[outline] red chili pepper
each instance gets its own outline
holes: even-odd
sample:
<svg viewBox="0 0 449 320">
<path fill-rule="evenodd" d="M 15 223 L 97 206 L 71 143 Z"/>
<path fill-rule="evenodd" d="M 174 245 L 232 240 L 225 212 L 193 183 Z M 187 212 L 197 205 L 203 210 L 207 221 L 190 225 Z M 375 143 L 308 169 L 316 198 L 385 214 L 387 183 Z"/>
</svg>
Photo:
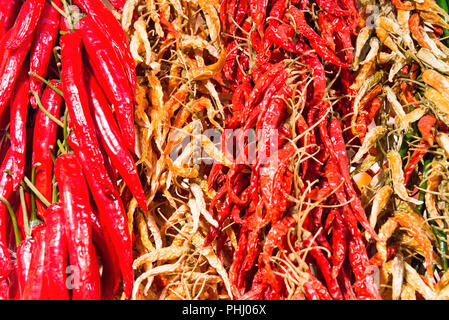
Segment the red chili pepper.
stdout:
<svg viewBox="0 0 449 320">
<path fill-rule="evenodd" d="M 331 276 L 331 267 L 327 259 L 322 252 L 318 247 L 318 246 L 311 236 L 304 240 L 304 247 L 307 248 L 315 260 L 325 280 L 330 294 L 333 299 L 338 300 L 342 300 L 343 298 L 338 282 Z"/>
<path fill-rule="evenodd" d="M 11 32 L 6 36 L 6 41 L 4 45 L 6 49 L 13 50 L 17 49 L 22 46 L 26 43 L 31 39 L 38 22 L 43 10 L 45 0 L 27 0 L 22 6 L 13 26 L 10 30 Z"/>
<path fill-rule="evenodd" d="M 30 67 L 29 71 L 37 74 L 42 77 L 46 76 L 49 63 L 53 53 L 53 49 L 55 45 L 59 29 L 60 14 L 53 6 L 50 2 L 46 1 L 44 5 L 43 11 L 38 24 L 37 25 L 34 39 L 31 48 L 30 63 Z M 38 78 L 32 76 L 30 79 L 30 90 L 37 92 L 40 97 L 41 93 L 42 83 Z M 31 97 L 31 103 L 34 109 L 37 107 L 37 102 L 33 95 Z M 54 5 L 61 7 L 61 0 L 54 0 Z"/>
<path fill-rule="evenodd" d="M 12 27 L 19 11 L 20 7 L 23 3 L 19 0 L 0 0 L 0 40 L 6 32 Z"/>
<path fill-rule="evenodd" d="M 45 266 L 48 278 L 48 299 L 53 300 L 69 300 L 70 298 L 67 281 L 68 265 L 68 247 L 67 236 L 65 228 L 65 216 L 62 204 L 57 203 L 53 203 L 47 210 L 45 214 L 46 218 L 46 243 L 47 249 L 45 258 L 46 262 Z"/>
<path fill-rule="evenodd" d="M 132 91 L 133 99 L 135 98 L 137 80 L 134 60 L 131 53 L 126 35 L 122 27 L 110 10 L 100 1 L 94 0 L 74 0 L 74 3 L 83 9 L 94 21 L 98 26 L 98 32 L 105 35 L 108 40 L 108 43 L 111 43 L 113 48 L 123 65 Z"/>
<path fill-rule="evenodd" d="M 336 159 L 340 169 L 340 171 L 345 180 L 345 187 L 348 194 L 352 200 L 350 203 L 350 205 L 354 212 L 355 216 L 359 222 L 370 234 L 375 240 L 378 240 L 378 236 L 370 225 L 366 217 L 366 214 L 364 210 L 359 197 L 357 194 L 352 181 L 349 175 L 349 161 L 346 152 L 346 144 L 344 140 L 340 121 L 334 118 L 330 122 L 330 137 L 333 147 L 335 154 L 335 159 Z"/>
<path fill-rule="evenodd" d="M 115 187 L 109 179 L 98 144 L 93 123 L 88 108 L 87 92 L 84 86 L 84 80 L 81 49 L 81 40 L 77 34 L 70 32 L 61 37 L 62 57 L 62 70 L 61 74 L 63 86 L 64 96 L 68 106 L 69 114 L 75 134 L 79 142 L 78 158 L 84 169 L 88 183 L 93 193 L 94 199 L 99 211 L 100 221 L 111 238 L 113 244 L 118 256 L 123 278 L 125 294 L 127 297 L 131 294 L 133 282 L 132 257 L 132 251 L 130 235 L 122 202 Z"/>
<path fill-rule="evenodd" d="M 236 13 L 235 14 L 235 20 L 236 24 L 240 26 L 244 20 L 248 13 L 249 0 L 239 0 Z"/>
<path fill-rule="evenodd" d="M 433 127 L 434 126 L 436 122 L 436 118 L 432 115 L 430 114 L 426 114 L 428 115 L 425 115 L 419 120 L 417 125 L 422 137 L 428 144 L 428 145 L 432 146 L 434 142 L 434 135 L 435 135 Z"/>
<path fill-rule="evenodd" d="M 32 253 L 35 245 L 35 239 L 29 238 L 22 241 L 17 248 L 16 253 L 17 265 L 17 269 L 19 288 L 20 296 L 23 296 L 23 294 L 27 280 L 29 270 L 31 262 Z"/>
<path fill-rule="evenodd" d="M 332 300 L 332 298 L 329 293 L 326 287 L 316 278 L 310 274 L 309 275 L 309 279 L 304 285 L 304 289 L 309 300 Z"/>
<path fill-rule="evenodd" d="M 317 3 L 319 7 L 328 13 L 335 16 L 347 16 L 351 14 L 349 11 L 342 9 L 339 5 L 337 1 L 331 0 L 316 0 Z"/>
<path fill-rule="evenodd" d="M 72 154 L 66 154 L 58 157 L 55 162 L 55 174 L 59 189 L 63 209 L 67 242 L 73 282 L 73 288 L 72 292 L 74 300 L 86 299 L 91 300 L 96 300 L 100 299 L 101 293 L 100 274 L 95 250 L 92 240 L 92 234 L 89 215 L 90 216 L 92 209 L 89 202 L 89 193 L 80 164 L 76 156 Z"/>
<path fill-rule="evenodd" d="M 8 247 L 7 232 L 9 221 L 7 209 L 3 202 L 0 202 L 0 280 L 6 278 L 11 271 L 12 270 L 12 266 L 10 254 Z M 12 192 L 13 178 L 5 171 L 11 171 L 13 167 L 14 158 L 13 158 L 11 149 L 10 148 L 6 156 L 3 160 L 0 169 L 0 198 L 8 199 Z"/>
<path fill-rule="evenodd" d="M 11 148 L 14 161 L 12 170 L 13 182 L 13 189 L 16 190 L 23 176 L 25 167 L 26 132 L 26 124 L 29 99 L 29 77 L 27 72 L 28 70 L 26 63 L 21 70 L 12 94 L 10 105 L 11 110 L 10 123 Z"/>
<path fill-rule="evenodd" d="M 87 92 L 89 97 L 91 114 L 92 114 L 99 134 L 96 136 L 99 136 L 107 154 L 113 165 L 118 171 L 132 193 L 143 210 L 148 213 L 145 194 L 141 185 L 134 160 L 128 151 L 121 137 L 119 129 L 116 124 L 115 119 L 107 101 L 99 85 L 93 75 L 86 70 L 85 76 Z"/>
<path fill-rule="evenodd" d="M 6 34 L 3 39 L 0 43 L 0 83 L 2 84 L 0 87 L 0 118 L 3 117 L 3 114 L 9 102 L 14 85 L 17 79 L 23 63 L 28 52 L 31 46 L 32 39 L 28 39 L 24 44 L 17 49 L 13 50 L 7 50 L 4 46 Z M 7 34 L 11 33 L 13 29 L 10 29 Z"/>
<path fill-rule="evenodd" d="M 372 121 L 377 114 L 380 109 L 382 101 L 378 98 L 374 98 L 371 103 L 368 115 L 366 120 L 368 124 L 372 122 Z"/>
<path fill-rule="evenodd" d="M 288 1 L 286 0 L 275 0 L 272 6 L 270 11 L 268 20 L 268 24 L 275 27 L 279 25 L 281 23 L 277 20 L 283 20 L 284 15 L 285 11 L 287 8 Z"/>
<path fill-rule="evenodd" d="M 346 240 L 346 227 L 344 223 L 344 220 L 339 210 L 333 210 L 335 213 L 335 217 L 333 221 L 332 240 L 332 246 L 333 250 L 332 261 L 333 266 L 332 269 L 332 274 L 331 272 L 333 278 L 337 278 L 339 272 L 342 267 L 343 263 L 345 259 L 346 247 L 347 247 Z"/>
<path fill-rule="evenodd" d="M 326 78 L 323 64 L 321 62 L 315 53 L 311 52 L 308 47 L 304 45 L 304 51 L 309 53 L 303 55 L 302 60 L 307 66 L 309 70 L 313 77 L 313 93 L 311 98 L 307 103 L 312 106 L 318 103 L 323 99 L 326 89 Z"/>
<path fill-rule="evenodd" d="M 308 25 L 305 19 L 303 12 L 297 8 L 293 6 L 291 6 L 288 11 L 293 17 L 296 29 L 305 37 L 309 40 L 310 45 L 316 52 L 316 53 L 326 61 L 340 67 L 345 68 L 351 67 L 350 65 L 341 61 L 336 57 L 335 53 L 330 50 L 326 45 L 322 38 Z"/>
<path fill-rule="evenodd" d="M 93 211 L 90 215 L 92 230 L 93 241 L 98 253 L 101 258 L 102 265 L 101 286 L 101 300 L 112 300 L 118 288 L 120 281 L 120 269 L 117 255 L 112 244 L 110 246 L 111 240 L 107 233 L 103 229 L 97 216 L 96 212 Z"/>
<path fill-rule="evenodd" d="M 53 149 L 56 141 L 56 136 L 58 125 L 49 118 L 45 113 L 38 109 L 34 126 L 32 164 L 33 166 L 40 162 L 40 165 L 36 167 L 35 176 L 35 186 L 47 200 L 51 200 L 52 192 L 53 162 L 50 150 Z M 61 105 L 63 98 L 49 86 L 44 91 L 42 98 L 42 103 L 44 107 L 49 113 L 59 119 Z M 37 198 L 37 214 L 45 220 L 45 216 L 46 208 L 42 202 Z M 63 86 L 59 82 L 51 80 L 50 84 L 61 91 Z"/>
<path fill-rule="evenodd" d="M 124 141 L 131 152 L 134 152 L 135 146 L 134 112 L 133 109 L 133 94 L 130 87 L 120 59 L 108 45 L 110 41 L 101 32 L 96 25 L 94 21 L 89 15 L 81 19 L 78 24 L 80 33 L 82 36 L 84 46 L 88 54 L 95 77 L 97 78 L 108 99 L 114 107 L 117 116 L 117 120 L 123 136 Z"/>
<path fill-rule="evenodd" d="M 126 1 L 124 0 L 109 0 L 109 1 L 114 7 L 114 8 L 118 10 L 122 10 L 124 6 Z"/>
<path fill-rule="evenodd" d="M 412 174 L 418 164 L 428 152 L 429 146 L 427 140 L 421 140 L 420 144 L 416 147 L 416 149 L 413 153 L 409 161 L 404 169 L 404 184 L 406 185 Z"/>
<path fill-rule="evenodd" d="M 45 267 L 45 257 L 47 246 L 45 241 L 46 231 L 46 227 L 41 223 L 34 231 L 33 239 L 35 240 L 34 248 L 33 248 L 30 265 L 23 293 L 22 300 L 41 300 L 48 299 L 47 284 L 47 271 Z"/>
<path fill-rule="evenodd" d="M 256 13 L 253 18 L 253 20 L 255 23 L 256 29 L 259 33 L 262 39 L 264 36 L 264 25 L 266 21 L 266 13 L 268 5 L 268 0 L 257 0 L 258 4 L 257 5 L 257 9 Z"/>
<path fill-rule="evenodd" d="M 319 28 L 321 32 L 321 36 L 328 47 L 334 52 L 336 51 L 335 45 L 333 33 L 334 33 L 334 27 L 331 22 L 330 19 L 330 15 L 327 14 L 323 11 L 319 11 L 318 14 L 318 22 Z"/>
</svg>

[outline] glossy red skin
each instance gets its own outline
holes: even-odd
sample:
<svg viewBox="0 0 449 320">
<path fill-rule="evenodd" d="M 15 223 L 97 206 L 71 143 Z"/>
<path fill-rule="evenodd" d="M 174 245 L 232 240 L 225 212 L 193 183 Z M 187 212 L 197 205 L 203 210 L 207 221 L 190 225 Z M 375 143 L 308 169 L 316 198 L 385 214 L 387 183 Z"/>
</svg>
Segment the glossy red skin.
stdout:
<svg viewBox="0 0 449 320">
<path fill-rule="evenodd" d="M 53 163 L 50 151 L 50 148 L 54 148 L 56 140 L 56 136 L 58 125 L 40 110 L 38 110 L 35 121 L 33 138 L 32 161 L 33 167 L 36 163 L 40 163 L 42 165 L 36 167 L 35 176 L 35 186 L 47 200 L 51 201 L 52 191 Z M 57 118 L 59 118 L 60 110 L 63 98 L 50 87 L 46 87 L 42 96 L 42 103 L 48 112 Z M 37 198 L 37 213 L 41 218 L 45 220 L 45 214 L 46 208 L 42 202 Z M 51 80 L 50 83 L 58 89 L 62 91 L 62 87 L 61 83 Z"/>
<path fill-rule="evenodd" d="M 45 256 L 47 248 L 45 240 L 46 227 L 42 224 L 37 227 L 34 234 L 33 238 L 35 241 L 34 247 L 32 251 L 31 259 L 29 268 L 22 297 L 23 300 L 43 300 L 48 298 L 46 288 L 47 290 L 46 284 L 47 280 L 45 264 Z"/>
<path fill-rule="evenodd" d="M 5 49 L 4 45 L 5 37 L 0 43 L 0 83 L 2 84 L 0 87 L 0 117 L 4 116 L 3 114 L 7 106 L 9 101 L 16 81 L 19 75 L 22 65 L 29 50 L 31 46 L 31 39 L 29 39 L 21 46 L 15 50 L 11 50 Z M 12 29 L 7 32 L 10 33 Z"/>
<path fill-rule="evenodd" d="M 22 4 L 21 0 L 0 0 L 0 40 L 6 32 L 11 28 L 16 18 L 19 11 L 20 7 Z"/>
<path fill-rule="evenodd" d="M 47 271 L 48 281 L 48 299 L 53 300 L 69 300 L 70 298 L 69 291 L 67 285 L 68 247 L 64 221 L 65 218 L 62 204 L 54 203 L 47 209 L 46 216 L 47 233 L 45 239 L 47 246 L 45 266 Z"/>
<path fill-rule="evenodd" d="M 34 39 L 31 47 L 30 64 L 30 72 L 33 72 L 44 78 L 45 78 L 50 60 L 53 55 L 53 49 L 55 45 L 59 29 L 60 14 L 53 6 L 50 2 L 46 1 L 43 10 L 41 17 L 37 25 Z M 40 97 L 43 82 L 36 78 L 37 77 L 30 76 L 30 90 L 37 92 Z M 33 108 L 37 108 L 37 102 L 33 95 L 31 95 L 30 100 Z M 54 0 L 55 5 L 61 7 L 61 0 Z"/>
<path fill-rule="evenodd" d="M 61 73 L 64 95 L 68 107 L 71 125 L 79 144 L 77 155 L 82 166 L 88 183 L 99 211 L 100 222 L 110 237 L 118 256 L 124 283 L 125 294 L 129 296 L 132 290 L 133 280 L 132 257 L 132 246 L 124 207 L 116 188 L 110 180 L 108 173 L 105 167 L 99 146 L 89 108 L 89 103 L 84 83 L 83 66 L 81 51 L 81 40 L 78 34 L 70 32 L 61 37 L 62 57 L 62 69 Z"/>
<path fill-rule="evenodd" d="M 76 156 L 72 154 L 66 154 L 58 157 L 55 162 L 55 175 L 58 183 L 63 209 L 70 265 L 72 268 L 72 278 L 73 282 L 72 297 L 73 300 L 96 300 L 100 299 L 101 293 L 101 286 L 99 268 L 95 249 L 93 245 L 91 228 L 89 216 L 92 210 L 89 200 L 89 193 L 83 172 Z"/>
<path fill-rule="evenodd" d="M 125 144 L 122 139 L 114 117 L 107 100 L 103 92 L 95 78 L 90 72 L 86 72 L 85 77 L 87 85 L 86 86 L 89 98 L 91 113 L 99 133 L 98 135 L 105 150 L 111 161 L 114 168 L 116 168 L 139 204 L 144 211 L 148 213 L 146 202 L 146 198 L 138 175 L 135 163 Z"/>
<path fill-rule="evenodd" d="M 35 239 L 26 239 L 21 242 L 17 248 L 16 254 L 17 260 L 17 266 L 18 280 L 20 296 L 23 296 L 23 294 L 25 287 L 31 262 L 32 253 L 35 245 Z"/>
<path fill-rule="evenodd" d="M 9 214 L 5 205 L 0 201 L 0 280 L 6 278 L 12 269 L 11 257 L 8 249 L 7 228 L 8 228 Z M 4 171 L 7 170 L 12 171 L 14 160 L 12 156 L 12 152 L 10 148 L 1 164 L 0 171 L 0 197 L 8 199 L 12 192 L 13 179 Z"/>
<path fill-rule="evenodd" d="M 120 281 L 120 267 L 118 262 L 118 258 L 113 246 L 112 247 L 110 238 L 106 232 L 104 232 L 96 213 L 92 212 L 90 216 L 92 230 L 93 240 L 98 253 L 100 256 L 102 261 L 103 269 L 101 277 L 101 292 L 102 290 L 101 299 L 104 300 L 112 300 L 116 294 Z"/>
<path fill-rule="evenodd" d="M 12 31 L 7 38 L 6 36 L 5 48 L 13 50 L 18 49 L 31 39 L 35 30 L 43 10 L 44 4 L 47 0 L 27 0 L 22 6 L 17 17 L 16 18 L 14 24 L 10 30 Z"/>
<path fill-rule="evenodd" d="M 135 99 L 137 78 L 136 73 L 134 60 L 131 53 L 126 35 L 121 25 L 112 13 L 101 1 L 93 0 L 74 0 L 74 4 L 82 8 L 95 22 L 99 29 L 106 37 L 122 63 L 124 64 L 125 71 L 132 90 L 133 98 Z"/>
<path fill-rule="evenodd" d="M 134 153 L 135 143 L 134 116 L 133 111 L 133 95 L 121 62 L 119 58 L 108 45 L 110 42 L 102 33 L 98 28 L 93 20 L 88 15 L 79 21 L 79 32 L 82 36 L 84 46 L 87 52 L 94 75 L 103 90 L 109 101 L 114 107 L 118 124 L 122 133 L 124 141 L 129 149 Z"/>
<path fill-rule="evenodd" d="M 27 73 L 27 67 L 25 64 L 21 70 L 16 84 L 12 93 L 10 108 L 11 115 L 10 116 L 10 125 L 11 147 L 14 160 L 14 164 L 12 172 L 13 178 L 13 189 L 16 189 L 22 179 L 24 173 L 25 163 L 26 135 L 26 124 L 29 99 L 29 77 Z"/>
</svg>

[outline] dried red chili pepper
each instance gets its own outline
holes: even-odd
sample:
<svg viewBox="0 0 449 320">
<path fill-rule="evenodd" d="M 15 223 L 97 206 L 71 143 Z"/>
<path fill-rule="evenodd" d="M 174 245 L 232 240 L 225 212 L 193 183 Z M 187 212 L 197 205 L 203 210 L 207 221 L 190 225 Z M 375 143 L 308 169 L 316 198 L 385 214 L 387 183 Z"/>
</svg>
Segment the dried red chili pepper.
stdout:
<svg viewBox="0 0 449 320">
<path fill-rule="evenodd" d="M 434 126 L 436 122 L 436 118 L 432 115 L 430 114 L 426 114 L 428 115 L 425 115 L 419 120 L 417 125 L 422 137 L 428 144 L 428 145 L 432 146 L 434 142 L 434 137 L 435 133 L 433 127 Z"/>
<path fill-rule="evenodd" d="M 135 146 L 134 111 L 133 110 L 133 94 L 126 77 L 125 71 L 119 58 L 108 46 L 109 40 L 101 32 L 96 25 L 94 21 L 89 15 L 78 21 L 79 31 L 82 36 L 84 46 L 88 54 L 91 66 L 94 74 L 109 100 L 114 107 L 117 117 L 116 117 L 123 136 L 124 141 L 131 152 L 134 152 Z"/>
<path fill-rule="evenodd" d="M 27 0 L 22 6 L 13 26 L 10 30 L 11 31 L 5 38 L 4 48 L 10 50 L 14 50 L 19 48 L 24 45 L 31 40 L 36 27 L 43 10 L 45 0 Z"/>
<path fill-rule="evenodd" d="M 332 274 L 331 272 L 333 278 L 337 278 L 339 272 L 342 267 L 345 257 L 347 244 L 346 243 L 346 227 L 344 223 L 344 220 L 339 210 L 334 210 L 335 214 L 335 217 L 333 221 L 332 240 L 332 247 L 333 251 L 332 260 Z"/>
<path fill-rule="evenodd" d="M 139 204 L 144 211 L 148 213 L 145 194 L 141 185 L 134 160 L 128 151 L 121 137 L 119 129 L 116 124 L 113 114 L 105 97 L 98 83 L 92 74 L 86 68 L 85 79 L 87 84 L 86 86 L 90 104 L 90 109 L 98 131 L 98 135 L 107 154 L 113 165 L 118 171 Z"/>
<path fill-rule="evenodd" d="M 335 53 L 328 48 L 323 40 L 307 23 L 303 12 L 297 8 L 293 6 L 291 6 L 288 11 L 291 15 L 294 20 L 295 26 L 298 31 L 305 37 L 309 40 L 310 46 L 314 49 L 316 53 L 326 61 L 340 67 L 345 68 L 351 67 L 350 65 L 341 61 L 336 57 Z"/>
<path fill-rule="evenodd" d="M 27 137 L 26 136 L 26 124 L 29 99 L 29 77 L 27 71 L 28 69 L 26 63 L 21 70 L 12 94 L 10 105 L 11 110 L 10 123 L 11 149 L 14 163 L 11 171 L 13 178 L 13 188 L 15 191 L 23 177 L 25 166 L 25 153 Z"/>
<path fill-rule="evenodd" d="M 429 147 L 427 140 L 421 140 L 421 141 L 414 151 L 409 161 L 404 169 L 404 184 L 408 184 L 407 183 L 416 167 L 426 154 L 427 154 Z"/>
<path fill-rule="evenodd" d="M 85 299 L 92 300 L 96 300 L 100 299 L 101 293 L 100 274 L 95 249 L 92 242 L 92 234 L 89 215 L 91 214 L 92 209 L 89 202 L 89 194 L 83 172 L 76 156 L 72 154 L 65 154 L 58 157 L 55 162 L 55 174 L 59 189 L 63 209 L 69 257 L 73 282 L 72 297 L 75 300 Z"/>
<path fill-rule="evenodd" d="M 45 267 L 47 272 L 48 282 L 48 299 L 53 300 L 69 300 L 70 296 L 68 288 L 67 278 L 68 268 L 68 245 L 65 227 L 65 217 L 62 204 L 55 203 L 49 206 L 45 214 L 46 218 L 46 234 L 45 238 L 47 249 L 45 259 Z"/>
<path fill-rule="evenodd" d="M 42 110 L 38 110 L 36 117 L 34 126 L 32 156 L 32 165 L 35 166 L 38 162 L 40 165 L 36 167 L 35 176 L 35 186 L 46 199 L 50 201 L 52 194 L 53 160 L 51 155 L 51 151 L 54 147 L 56 140 L 56 136 L 58 125 L 49 118 Z M 63 98 L 49 86 L 44 91 L 42 97 L 42 104 L 49 114 L 59 119 L 60 110 Z M 37 198 L 37 214 L 45 220 L 46 206 Z M 49 83 L 57 89 L 62 91 L 62 86 L 59 82 L 51 80 Z"/>
<path fill-rule="evenodd" d="M 29 71 L 34 73 L 44 78 L 45 78 L 50 60 L 53 54 L 53 49 L 56 42 L 59 29 L 60 14 L 53 6 L 50 2 L 46 1 L 39 21 L 36 27 L 35 36 L 31 47 L 30 62 L 30 66 Z M 30 90 L 37 92 L 39 96 L 41 95 L 42 82 L 35 77 L 30 77 Z M 33 95 L 30 100 L 33 107 L 37 108 L 37 102 Z M 54 0 L 54 5 L 61 7 L 61 0 Z"/>
</svg>

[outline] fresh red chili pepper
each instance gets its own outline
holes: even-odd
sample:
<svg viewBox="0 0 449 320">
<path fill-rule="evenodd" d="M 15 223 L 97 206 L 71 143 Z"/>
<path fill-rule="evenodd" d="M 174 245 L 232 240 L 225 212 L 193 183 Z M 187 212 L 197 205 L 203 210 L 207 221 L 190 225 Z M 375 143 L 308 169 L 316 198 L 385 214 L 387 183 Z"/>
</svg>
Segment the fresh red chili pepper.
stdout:
<svg viewBox="0 0 449 320">
<path fill-rule="evenodd" d="M 14 85 L 17 79 L 23 63 L 28 52 L 31 46 L 31 40 L 33 39 L 28 39 L 24 44 L 17 49 L 13 50 L 9 50 L 4 48 L 5 38 L 0 42 L 0 81 L 2 84 L 0 87 L 0 117 L 3 117 L 3 114 L 9 102 Z M 10 29 L 7 34 L 11 33 L 13 29 Z"/>
<path fill-rule="evenodd" d="M 434 142 L 434 135 L 435 135 L 433 127 L 434 126 L 436 122 L 436 118 L 432 115 L 430 114 L 426 114 L 428 115 L 425 115 L 419 120 L 417 125 L 422 137 L 428 144 L 428 145 L 432 146 Z"/>
<path fill-rule="evenodd" d="M 404 184 L 408 184 L 407 183 L 416 167 L 426 154 L 427 154 L 429 147 L 427 140 L 421 140 L 421 141 L 414 151 L 409 161 L 404 169 Z"/>
<path fill-rule="evenodd" d="M 135 163 L 131 155 L 128 151 L 121 137 L 119 129 L 116 124 L 113 114 L 105 97 L 99 85 L 93 75 L 86 70 L 85 77 L 87 85 L 87 92 L 89 96 L 90 108 L 103 146 L 113 165 L 118 171 L 139 204 L 144 211 L 148 213 L 144 191 L 140 182 Z"/>
<path fill-rule="evenodd" d="M 118 288 L 120 281 L 120 269 L 116 252 L 114 251 L 114 247 L 110 245 L 111 240 L 107 233 L 103 229 L 98 218 L 97 214 L 93 211 L 90 216 L 92 231 L 93 241 L 99 255 L 100 255 L 102 264 L 101 287 L 101 300 L 112 300 Z"/>
<path fill-rule="evenodd" d="M 20 7 L 23 3 L 19 0 L 1 0 L 0 3 L 0 40 L 6 32 L 12 27 L 19 11 Z"/>
<path fill-rule="evenodd" d="M 134 60 L 131 53 L 126 35 L 122 27 L 110 10 L 100 1 L 94 0 L 74 0 L 74 3 L 83 9 L 94 21 L 98 26 L 98 32 L 104 34 L 110 44 L 111 43 L 113 48 L 123 65 L 132 90 L 133 100 L 135 97 L 137 80 Z"/>
<path fill-rule="evenodd" d="M 46 240 L 45 238 L 47 249 L 45 259 L 46 259 L 45 264 L 48 280 L 48 298 L 51 300 L 69 300 L 70 296 L 68 288 L 67 277 L 68 257 L 68 245 L 65 227 L 65 217 L 63 207 L 63 205 L 58 203 L 53 203 L 47 210 L 45 214 L 46 218 Z"/>
<path fill-rule="evenodd" d="M 126 1 L 124 0 L 109 0 L 109 1 L 114 7 L 114 8 L 118 10 L 122 10 L 124 6 Z"/>
<path fill-rule="evenodd" d="M 13 189 L 17 188 L 23 176 L 25 167 L 26 130 L 27 113 L 29 101 L 29 77 L 27 73 L 27 65 L 25 64 L 22 68 L 13 91 L 10 106 L 11 110 L 10 123 L 11 149 L 14 160 L 12 172 L 13 180 Z"/>
<path fill-rule="evenodd" d="M 12 265 L 10 253 L 8 247 L 7 234 L 8 224 L 9 226 L 8 220 L 9 221 L 7 209 L 3 202 L 0 202 L 0 280 L 6 278 L 12 269 Z M 7 171 L 11 171 L 13 167 L 14 158 L 13 158 L 11 149 L 10 148 L 6 156 L 3 160 L 0 169 L 0 198 L 8 199 L 12 192 L 13 178 L 9 175 Z"/>
<path fill-rule="evenodd" d="M 88 54 L 95 77 L 97 78 L 108 99 L 114 107 L 117 116 L 117 120 L 123 136 L 124 141 L 131 152 L 134 152 L 135 144 L 134 116 L 133 107 L 133 95 L 128 82 L 119 57 L 108 46 L 109 40 L 100 31 L 95 24 L 94 20 L 90 16 L 86 16 L 80 20 L 78 24 L 80 33 L 82 36 L 84 46 Z"/>
<path fill-rule="evenodd" d="M 27 280 L 29 270 L 31 262 L 32 253 L 34 248 L 35 240 L 31 238 L 27 238 L 29 239 L 22 240 L 18 247 L 16 252 L 17 266 L 18 279 L 20 296 L 23 296 L 23 294 Z"/>
<path fill-rule="evenodd" d="M 84 169 L 88 183 L 93 193 L 94 199 L 99 211 L 100 221 L 111 238 L 113 244 L 118 256 L 124 283 L 125 296 L 129 296 L 132 290 L 133 279 L 131 239 L 122 202 L 115 187 L 109 179 L 98 144 L 92 119 L 89 112 L 87 92 L 84 86 L 84 78 L 81 51 L 81 38 L 75 33 L 68 33 L 61 37 L 62 57 L 62 70 L 61 74 L 65 99 L 68 105 L 69 114 L 75 134 L 79 142 L 78 158 Z"/>
<path fill-rule="evenodd" d="M 309 40 L 310 46 L 314 49 L 316 53 L 326 61 L 340 67 L 345 68 L 351 67 L 350 65 L 341 61 L 336 57 L 335 53 L 328 48 L 323 40 L 307 23 L 303 12 L 297 8 L 293 6 L 291 6 L 288 11 L 294 19 L 295 27 L 300 33 Z"/>
<path fill-rule="evenodd" d="M 10 33 L 6 36 L 6 41 L 4 45 L 6 49 L 13 50 L 17 49 L 22 46 L 26 43 L 31 39 L 38 22 L 43 10 L 45 0 L 27 0 L 22 6 L 13 26 Z"/>
<path fill-rule="evenodd" d="M 35 186 L 46 199 L 50 201 L 52 194 L 53 160 L 50 152 L 54 147 L 56 140 L 56 136 L 58 125 L 49 118 L 45 113 L 38 109 L 34 126 L 32 164 L 33 166 L 40 162 L 40 165 L 36 167 L 35 176 Z M 45 109 L 52 115 L 58 119 L 63 98 L 49 86 L 44 91 L 42 97 L 42 103 Z M 37 214 L 45 220 L 45 216 L 46 208 L 42 202 L 37 198 Z M 60 82 L 52 80 L 49 83 L 57 89 L 62 91 L 62 86 Z"/>
<path fill-rule="evenodd" d="M 45 78 L 50 60 L 53 54 L 53 49 L 56 42 L 59 29 L 60 14 L 53 6 L 50 2 L 46 1 L 39 22 L 36 27 L 35 36 L 31 47 L 30 62 L 30 67 L 29 71 Z M 41 95 L 42 82 L 35 77 L 30 77 L 30 90 L 37 92 L 39 96 Z M 33 108 L 37 108 L 37 102 L 33 95 L 30 100 Z M 54 5 L 61 7 L 61 0 L 54 0 Z"/>
<path fill-rule="evenodd" d="M 60 196 L 63 207 L 65 225 L 65 229 L 73 282 L 72 297 L 75 300 L 96 300 L 100 299 L 101 293 L 100 274 L 95 250 L 92 240 L 92 234 L 89 215 L 90 216 L 92 210 L 89 200 L 89 193 L 82 169 L 76 156 L 72 154 L 65 154 L 58 157 L 55 162 L 55 174 L 60 192 Z"/>
<path fill-rule="evenodd" d="M 33 237 L 35 241 L 34 247 L 32 253 L 30 265 L 23 293 L 22 300 L 43 300 L 48 299 L 47 284 L 47 271 L 45 267 L 45 256 L 47 249 L 45 238 L 46 234 L 46 227 L 41 223 L 34 231 Z"/>
</svg>

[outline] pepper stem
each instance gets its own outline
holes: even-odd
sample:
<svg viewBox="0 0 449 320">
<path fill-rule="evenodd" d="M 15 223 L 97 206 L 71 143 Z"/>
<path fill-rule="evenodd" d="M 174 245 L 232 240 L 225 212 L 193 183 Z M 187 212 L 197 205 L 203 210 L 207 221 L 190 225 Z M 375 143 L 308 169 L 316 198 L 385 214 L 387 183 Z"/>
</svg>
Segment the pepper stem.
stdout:
<svg viewBox="0 0 449 320">
<path fill-rule="evenodd" d="M 12 208 L 9 202 L 5 198 L 1 197 L 0 196 L 0 201 L 4 204 L 9 212 L 10 216 L 13 226 L 14 234 L 15 238 L 16 246 L 19 246 L 21 239 L 19 230 L 16 218 Z"/>
<path fill-rule="evenodd" d="M 59 126 L 63 128 L 64 128 L 65 124 L 50 113 L 43 106 L 38 94 L 34 91 L 30 91 L 30 92 L 35 98 L 37 102 L 39 109 L 48 117 Z"/>
</svg>

